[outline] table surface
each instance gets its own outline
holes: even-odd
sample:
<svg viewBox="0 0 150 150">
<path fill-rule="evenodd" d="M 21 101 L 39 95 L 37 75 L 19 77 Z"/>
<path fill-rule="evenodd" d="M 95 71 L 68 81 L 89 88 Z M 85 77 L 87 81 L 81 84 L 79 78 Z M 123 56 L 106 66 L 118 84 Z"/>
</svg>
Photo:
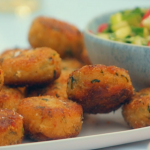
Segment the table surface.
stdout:
<svg viewBox="0 0 150 150">
<path fill-rule="evenodd" d="M 40 8 L 36 11 L 28 15 L 21 16 L 17 15 L 14 13 L 1 13 L 0 11 L 0 51 L 3 51 L 4 49 L 18 47 L 22 48 L 26 48 L 29 47 L 28 38 L 28 31 L 31 23 L 33 19 L 37 16 L 42 15 L 51 17 L 65 21 L 75 25 L 76 26 L 81 30 L 83 31 L 87 23 L 94 17 L 101 14 L 106 13 L 110 11 L 120 10 L 122 9 L 146 6 L 146 7 L 150 6 L 149 0 L 144 0 L 140 1 L 132 0 L 134 1 L 129 0 L 123 1 L 125 0 L 71 0 L 42 0 L 40 1 L 36 0 L 41 4 Z M 148 144 L 150 140 L 148 140 L 144 141 L 121 145 L 113 147 L 106 148 L 100 149 L 103 150 L 146 150 L 148 146 Z M 1 3 L 2 0 L 0 0 Z"/>
</svg>

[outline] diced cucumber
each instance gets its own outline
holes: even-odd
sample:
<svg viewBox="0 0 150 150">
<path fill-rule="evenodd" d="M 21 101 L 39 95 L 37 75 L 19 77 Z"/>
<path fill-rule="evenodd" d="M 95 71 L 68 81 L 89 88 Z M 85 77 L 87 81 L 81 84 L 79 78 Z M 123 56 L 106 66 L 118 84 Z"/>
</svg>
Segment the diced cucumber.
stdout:
<svg viewBox="0 0 150 150">
<path fill-rule="evenodd" d="M 132 44 L 139 45 L 147 45 L 147 40 L 139 36 L 135 36 L 133 40 Z"/>
<path fill-rule="evenodd" d="M 144 36 L 146 39 L 149 35 L 149 30 L 146 28 L 144 28 Z"/>
<path fill-rule="evenodd" d="M 109 39 L 109 34 L 107 33 L 100 33 L 96 35 L 98 36 L 98 37 L 106 39 Z"/>
<path fill-rule="evenodd" d="M 122 21 L 117 24 L 112 25 L 111 28 L 112 31 L 116 31 L 118 29 L 123 27 L 128 26 L 128 22 L 126 21 Z"/>
<path fill-rule="evenodd" d="M 121 38 L 121 39 L 126 37 L 130 35 L 131 34 L 131 30 L 130 26 L 125 26 L 127 27 L 123 27 L 115 31 L 115 34 L 116 38 Z"/>
<path fill-rule="evenodd" d="M 122 14 L 121 13 L 117 13 L 113 15 L 110 17 L 110 23 L 112 24 L 116 24 L 122 21 Z"/>
<path fill-rule="evenodd" d="M 138 36 L 145 37 L 146 38 L 149 34 L 149 32 L 147 28 L 139 27 L 132 27 L 131 30 L 132 28 L 132 32 L 133 36 L 140 35 Z"/>
<path fill-rule="evenodd" d="M 128 13 L 130 14 L 123 15 L 123 20 L 127 21 L 129 25 L 137 27 L 140 27 L 140 23 L 142 18 L 140 14 L 138 13 Z"/>
</svg>

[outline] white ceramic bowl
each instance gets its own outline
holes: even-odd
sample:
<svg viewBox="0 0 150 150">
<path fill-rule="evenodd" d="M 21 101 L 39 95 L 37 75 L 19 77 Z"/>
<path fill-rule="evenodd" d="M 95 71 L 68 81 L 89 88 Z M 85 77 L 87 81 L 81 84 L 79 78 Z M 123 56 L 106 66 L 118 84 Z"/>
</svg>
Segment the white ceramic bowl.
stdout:
<svg viewBox="0 0 150 150">
<path fill-rule="evenodd" d="M 122 43 L 109 40 L 102 39 L 95 35 L 96 31 L 99 25 L 102 23 L 108 22 L 110 15 L 111 15 L 116 12 L 112 12 L 107 14 L 101 15 L 91 20 L 86 27 L 84 31 L 84 35 L 85 45 L 87 49 L 89 57 L 92 63 L 95 64 L 114 65 L 125 69 L 129 71 L 129 74 L 134 87 L 137 90 L 139 90 L 146 87 L 150 87 L 150 47 L 144 46 L 139 46 L 131 44 Z M 91 30 L 93 33 L 92 33 L 88 30 Z"/>
</svg>

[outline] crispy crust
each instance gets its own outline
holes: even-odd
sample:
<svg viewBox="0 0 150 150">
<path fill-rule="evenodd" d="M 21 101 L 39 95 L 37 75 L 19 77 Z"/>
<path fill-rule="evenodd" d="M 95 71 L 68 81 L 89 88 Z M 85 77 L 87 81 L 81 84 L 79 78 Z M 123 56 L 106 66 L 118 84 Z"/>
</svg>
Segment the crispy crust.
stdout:
<svg viewBox="0 0 150 150">
<path fill-rule="evenodd" d="M 33 48 L 46 46 L 52 48 L 58 52 L 62 58 L 66 57 L 67 56 L 74 56 L 77 58 L 79 58 L 81 53 L 82 53 L 83 47 L 83 37 L 80 31 L 74 26 L 64 22 L 54 19 L 46 17 L 37 17 L 33 22 L 30 28 L 28 37 L 29 41 L 29 42 Z"/>
<path fill-rule="evenodd" d="M 58 78 L 61 72 L 61 60 L 58 53 L 52 49 L 43 47 L 44 48 L 39 48 L 31 50 L 9 50 L 4 52 L 0 57 L 2 69 L 4 72 L 4 77 L 5 83 L 6 85 L 15 86 L 30 86 L 47 84 L 53 81 Z"/>
<path fill-rule="evenodd" d="M 146 88 L 141 90 L 140 91 L 135 93 L 135 94 L 132 98 L 130 102 L 124 105 L 122 109 L 122 113 L 125 120 L 131 128 L 139 128 L 143 127 L 150 126 L 150 88 Z"/>
<path fill-rule="evenodd" d="M 0 146 L 16 144 L 22 143 L 21 142 L 23 138 L 23 117 L 17 113 L 13 111 L 6 109 L 1 109 L 0 112 Z"/>
<path fill-rule="evenodd" d="M 24 127 L 26 135 L 33 139 L 37 141 L 51 140 L 55 139 L 59 139 L 73 137 L 77 136 L 80 132 L 82 125 L 82 114 L 83 112 L 82 107 L 74 102 L 70 101 L 66 99 L 60 98 L 59 99 L 54 97 L 46 96 L 43 96 L 39 97 L 32 97 L 24 99 L 19 105 L 18 110 L 18 111 L 24 118 Z"/>
<path fill-rule="evenodd" d="M 23 95 L 17 88 L 12 88 L 7 86 L 3 86 L 1 91 L 0 92 L 0 106 L 1 110 L 3 107 L 3 109 L 5 108 L 15 111 L 17 110 L 18 105 L 24 96 Z"/>
<path fill-rule="evenodd" d="M 117 109 L 130 98 L 133 94 L 133 88 L 128 72 L 124 69 L 113 66 L 97 65 L 87 65 L 83 67 L 82 68 L 75 71 L 71 74 L 68 81 L 67 90 L 68 98 L 73 100 L 77 102 L 82 105 L 85 114 L 86 113 L 94 113 L 92 114 L 101 113 L 107 113 L 113 111 Z"/>
</svg>

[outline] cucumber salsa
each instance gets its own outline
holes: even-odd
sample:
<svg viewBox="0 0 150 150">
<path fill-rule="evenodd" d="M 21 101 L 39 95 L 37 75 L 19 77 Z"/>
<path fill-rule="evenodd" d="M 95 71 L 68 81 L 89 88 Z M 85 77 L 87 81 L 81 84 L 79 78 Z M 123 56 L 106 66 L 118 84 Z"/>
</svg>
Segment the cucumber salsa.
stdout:
<svg viewBox="0 0 150 150">
<path fill-rule="evenodd" d="M 98 27 L 96 35 L 99 37 L 103 38 L 120 42 L 129 43 L 137 45 L 150 46 L 150 9 L 142 8 L 137 8 L 130 10 L 126 10 L 116 13 L 111 16 L 110 15 L 109 21 L 108 23 L 104 23 L 98 26 Z"/>
</svg>

